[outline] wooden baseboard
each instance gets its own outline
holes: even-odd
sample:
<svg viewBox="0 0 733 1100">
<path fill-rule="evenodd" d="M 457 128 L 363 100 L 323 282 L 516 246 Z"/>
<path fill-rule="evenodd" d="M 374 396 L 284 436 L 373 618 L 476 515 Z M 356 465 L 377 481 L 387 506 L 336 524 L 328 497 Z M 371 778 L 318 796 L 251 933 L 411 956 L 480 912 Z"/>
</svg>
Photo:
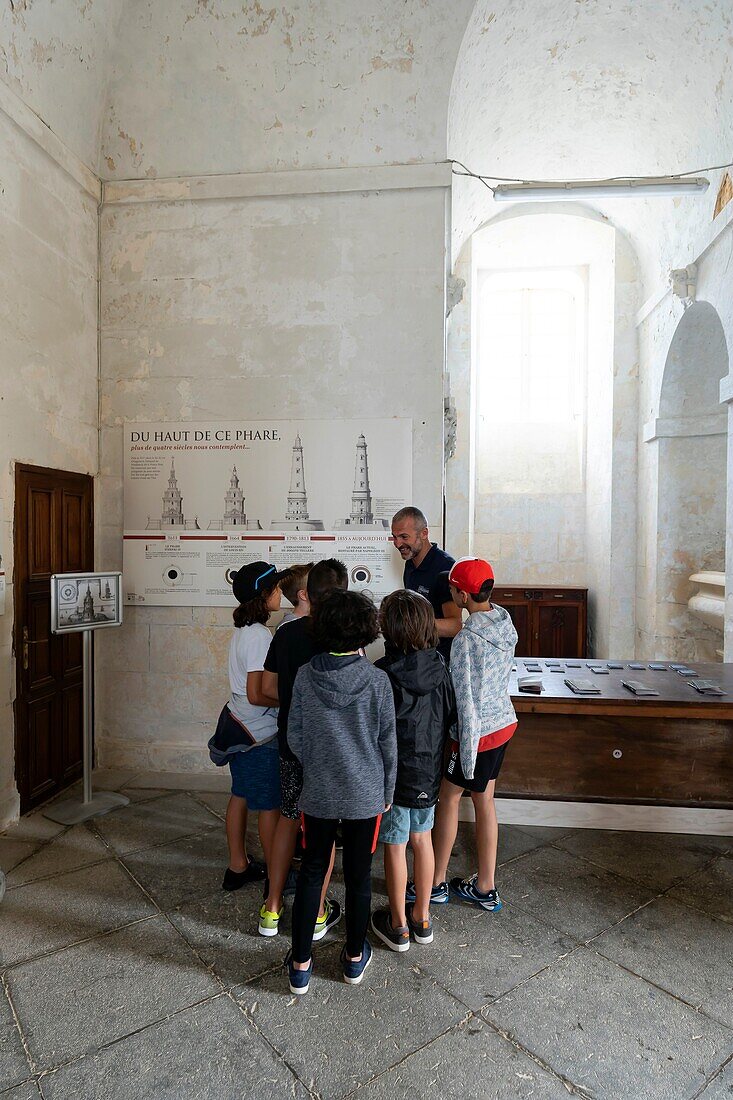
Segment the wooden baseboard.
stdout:
<svg viewBox="0 0 733 1100">
<path fill-rule="evenodd" d="M 496 797 L 498 822 L 505 824 L 648 832 L 685 833 L 691 834 L 733 836 L 733 810 L 681 807 L 553 801 Z M 470 798 L 462 798 L 460 805 L 460 820 L 474 821 L 473 806 Z"/>
</svg>

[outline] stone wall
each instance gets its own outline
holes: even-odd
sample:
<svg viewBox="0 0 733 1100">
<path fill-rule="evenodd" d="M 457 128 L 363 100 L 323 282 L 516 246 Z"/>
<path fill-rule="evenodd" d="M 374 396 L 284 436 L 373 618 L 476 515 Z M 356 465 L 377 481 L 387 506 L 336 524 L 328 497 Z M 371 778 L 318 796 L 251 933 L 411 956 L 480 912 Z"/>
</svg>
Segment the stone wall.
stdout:
<svg viewBox="0 0 733 1100">
<path fill-rule="evenodd" d="M 122 423 L 127 420 L 229 420 L 240 414 L 249 418 L 411 416 L 414 429 L 413 497 L 435 518 L 441 515 L 442 467 L 442 397 L 446 190 L 441 187 L 222 200 L 110 204 L 102 210 L 102 340 L 100 509 L 104 517 L 98 552 L 106 568 L 121 568 L 122 498 Z M 232 626 L 229 609 L 128 608 L 124 627 L 98 638 L 97 746 L 103 764 L 183 771 L 209 766 L 204 746 L 227 693 L 226 653 Z"/>
<path fill-rule="evenodd" d="M 2 393 L 0 401 L 0 497 L 4 506 L 2 545 L 7 581 L 5 614 L 0 619 L 0 826 L 17 814 L 18 802 L 14 774 L 14 731 L 15 663 L 12 644 L 14 587 L 12 583 L 15 464 L 22 463 L 94 474 L 97 468 L 97 207 L 95 200 L 0 109 L 0 163 L 3 169 L 0 196 L 0 253 L 5 257 L 0 272 L 0 331 L 2 343 Z"/>
</svg>

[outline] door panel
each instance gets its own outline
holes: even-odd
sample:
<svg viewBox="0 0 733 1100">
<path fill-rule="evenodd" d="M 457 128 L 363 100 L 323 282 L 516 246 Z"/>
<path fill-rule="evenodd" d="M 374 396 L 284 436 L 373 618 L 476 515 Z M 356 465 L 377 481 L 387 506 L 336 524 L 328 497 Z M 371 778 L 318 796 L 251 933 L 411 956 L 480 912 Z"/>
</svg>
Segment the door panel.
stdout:
<svg viewBox="0 0 733 1100">
<path fill-rule="evenodd" d="M 55 725 L 54 716 L 56 709 L 56 700 L 54 694 L 31 701 L 28 710 L 28 749 L 29 757 L 28 780 L 28 793 L 31 800 L 36 802 L 53 793 L 55 784 L 53 776 L 54 768 L 54 747 L 53 736 Z"/>
<path fill-rule="evenodd" d="M 55 540 L 54 523 L 54 507 L 53 490 L 32 486 L 30 490 L 30 504 L 28 520 L 28 543 L 30 551 L 28 558 L 28 577 L 33 580 L 52 574 L 53 550 Z"/>
<path fill-rule="evenodd" d="M 562 603 L 555 601 L 536 600 L 534 604 L 536 643 L 537 647 L 536 652 L 545 657 L 563 657 L 578 652 L 581 608 L 576 604 Z"/>
<path fill-rule="evenodd" d="M 21 651 L 21 658 L 27 665 L 27 683 L 30 691 L 37 692 L 54 685 L 54 676 L 52 664 L 49 602 L 43 593 L 29 593 L 27 620 L 27 638 L 23 637 L 23 647 Z"/>
<path fill-rule="evenodd" d="M 62 698 L 62 717 L 61 730 L 64 741 L 63 763 L 65 768 L 63 775 L 64 779 L 72 778 L 78 769 L 77 766 L 82 757 L 83 749 L 83 684 L 74 684 L 64 690 Z"/>
<path fill-rule="evenodd" d="M 50 634 L 50 578 L 53 573 L 89 571 L 93 570 L 92 514 L 92 480 L 89 476 L 20 465 L 16 467 L 15 544 L 15 644 L 17 687 L 15 710 L 16 738 L 16 775 L 23 812 L 62 789 L 80 775 L 82 759 L 82 636 Z"/>
<path fill-rule="evenodd" d="M 84 541 L 83 537 L 84 523 L 84 498 L 77 493 L 62 492 L 62 563 L 59 572 L 84 572 L 86 568 L 82 563 L 84 559 Z"/>
</svg>

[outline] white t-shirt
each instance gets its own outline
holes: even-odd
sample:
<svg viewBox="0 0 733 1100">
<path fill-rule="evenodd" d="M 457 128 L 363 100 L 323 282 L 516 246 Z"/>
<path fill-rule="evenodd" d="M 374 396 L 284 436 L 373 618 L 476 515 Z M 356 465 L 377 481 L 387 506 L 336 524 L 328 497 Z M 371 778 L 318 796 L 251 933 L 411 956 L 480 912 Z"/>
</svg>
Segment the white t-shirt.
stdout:
<svg viewBox="0 0 733 1100">
<path fill-rule="evenodd" d="M 271 731 L 273 738 L 277 732 L 277 708 L 264 707 L 250 704 L 246 693 L 248 672 L 263 671 L 265 659 L 272 637 L 266 625 L 256 623 L 251 625 L 234 629 L 229 650 L 229 676 L 231 695 L 229 703 L 230 710 L 256 737 L 258 742 L 269 740 L 267 734 Z"/>
</svg>

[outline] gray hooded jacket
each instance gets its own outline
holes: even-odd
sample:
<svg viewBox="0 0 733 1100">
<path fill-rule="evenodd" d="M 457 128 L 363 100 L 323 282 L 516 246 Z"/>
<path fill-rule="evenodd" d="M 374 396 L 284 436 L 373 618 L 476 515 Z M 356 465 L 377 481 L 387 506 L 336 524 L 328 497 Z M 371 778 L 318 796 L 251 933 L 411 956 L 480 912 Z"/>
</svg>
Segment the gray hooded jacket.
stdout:
<svg viewBox="0 0 733 1100">
<path fill-rule="evenodd" d="M 295 679 L 287 732 L 289 746 L 303 766 L 303 787 L 299 802 L 301 811 L 312 816 L 327 819 L 366 819 L 380 814 L 393 799 L 397 762 L 396 723 L 392 689 L 387 675 L 364 657 L 321 654 L 299 669 Z"/>
<path fill-rule="evenodd" d="M 484 737 L 516 722 L 516 716 L 509 694 L 508 687 L 515 647 L 518 636 L 509 614 L 504 608 L 493 605 L 492 610 L 472 613 L 452 643 L 450 671 L 455 691 L 458 719 L 458 736 L 461 768 L 467 780 L 473 777 L 479 742 Z"/>
</svg>

